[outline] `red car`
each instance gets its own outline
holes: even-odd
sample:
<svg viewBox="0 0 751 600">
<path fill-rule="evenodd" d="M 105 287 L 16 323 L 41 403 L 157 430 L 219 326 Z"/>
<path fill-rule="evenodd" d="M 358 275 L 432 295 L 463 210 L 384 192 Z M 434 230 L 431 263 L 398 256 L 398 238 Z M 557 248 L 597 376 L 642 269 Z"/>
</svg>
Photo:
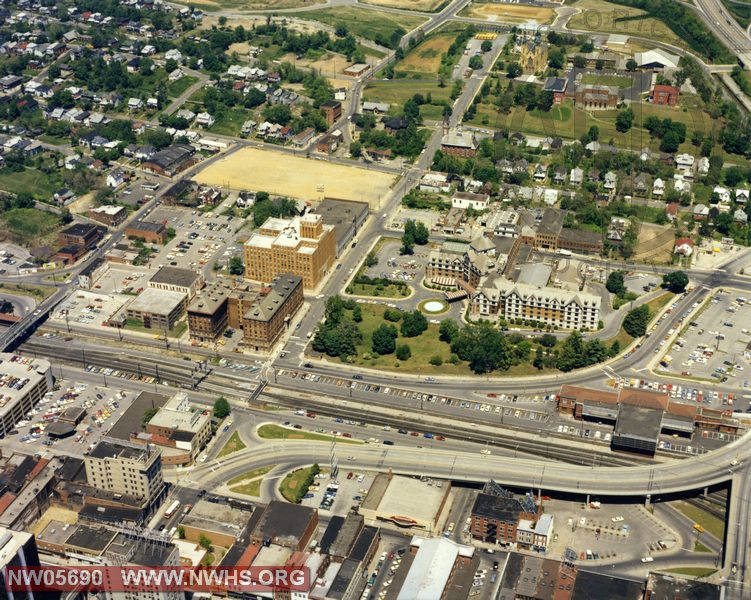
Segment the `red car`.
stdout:
<svg viewBox="0 0 751 600">
<path fill-rule="evenodd" d="M 414 436 L 419 436 L 419 433 L 414 431 L 409 433 L 411 434 L 409 435 Z"/>
<path fill-rule="evenodd" d="M 444 436 L 440 435 L 435 438 L 439 441 L 445 441 L 446 438 Z"/>
<path fill-rule="evenodd" d="M 347 479 L 349 480 L 353 478 L 353 472 L 349 472 L 347 475 Z"/>
</svg>

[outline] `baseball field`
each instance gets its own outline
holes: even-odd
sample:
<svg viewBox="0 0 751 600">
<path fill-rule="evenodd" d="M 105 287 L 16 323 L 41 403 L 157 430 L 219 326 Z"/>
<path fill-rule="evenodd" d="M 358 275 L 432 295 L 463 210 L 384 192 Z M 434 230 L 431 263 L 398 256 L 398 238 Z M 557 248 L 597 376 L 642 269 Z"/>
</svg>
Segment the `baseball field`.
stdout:
<svg viewBox="0 0 751 600">
<path fill-rule="evenodd" d="M 306 200 L 319 199 L 329 197 L 370 202 L 375 207 L 389 192 L 394 176 L 390 174 L 368 169 L 337 164 L 322 160 L 303 158 L 283 153 L 252 148 L 244 148 L 212 164 L 193 178 L 197 183 L 239 190 L 264 191 L 271 194 Z"/>
<path fill-rule="evenodd" d="M 524 23 L 532 18 L 542 24 L 547 24 L 552 23 L 555 17 L 555 11 L 548 7 L 517 4 L 474 3 L 461 12 L 461 15 L 471 17 L 506 23 Z"/>
</svg>

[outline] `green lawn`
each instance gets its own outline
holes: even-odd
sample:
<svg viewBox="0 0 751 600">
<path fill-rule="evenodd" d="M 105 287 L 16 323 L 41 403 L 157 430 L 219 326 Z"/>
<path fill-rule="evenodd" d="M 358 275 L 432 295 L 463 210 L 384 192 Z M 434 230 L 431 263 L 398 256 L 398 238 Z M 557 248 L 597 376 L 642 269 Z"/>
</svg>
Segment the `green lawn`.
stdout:
<svg viewBox="0 0 751 600">
<path fill-rule="evenodd" d="M 30 193 L 35 199 L 47 202 L 50 202 L 55 191 L 64 186 L 62 178 L 55 172 L 48 174 L 33 168 L 28 168 L 20 172 L 15 172 L 7 169 L 0 169 L 0 190 L 16 194 L 23 192 Z"/>
<path fill-rule="evenodd" d="M 712 574 L 716 573 L 717 569 L 710 568 L 696 567 L 681 567 L 677 568 L 664 571 L 664 572 L 685 575 L 699 578 L 711 576 Z"/>
<path fill-rule="evenodd" d="M 400 29 L 407 32 L 426 22 L 425 18 L 413 15 L 385 12 L 374 10 L 365 10 L 351 6 L 338 6 L 334 8 L 328 8 L 296 13 L 295 17 L 318 21 L 333 26 L 343 23 L 352 34 L 375 41 L 384 40 L 388 41 L 393 33 Z"/>
<path fill-rule="evenodd" d="M 709 513 L 701 508 L 683 501 L 677 501 L 670 504 L 688 518 L 703 527 L 707 533 L 719 540 L 724 540 L 725 525 L 725 521 Z M 705 534 L 698 534 L 700 536 Z"/>
<path fill-rule="evenodd" d="M 179 97 L 184 92 L 191 86 L 197 82 L 198 78 L 191 76 L 184 76 L 174 82 L 170 82 L 167 86 L 167 93 L 168 97 L 173 98 Z"/>
<path fill-rule="evenodd" d="M 143 322 L 137 319 L 131 318 L 127 318 L 125 321 L 125 328 L 135 331 L 152 334 L 156 336 L 164 337 L 164 330 L 144 327 Z M 180 321 L 167 333 L 168 337 L 173 338 L 179 338 L 187 331 L 188 325 L 186 321 Z"/>
<path fill-rule="evenodd" d="M 246 445 L 240 437 L 238 432 L 236 430 L 227 442 L 217 456 L 217 458 L 221 458 L 230 454 L 234 452 L 242 450 L 246 448 Z M 232 481 L 228 482 L 232 484 Z"/>
<path fill-rule="evenodd" d="M 694 545 L 694 552 L 703 553 L 707 553 L 712 552 L 712 550 L 699 541 L 696 541 Z"/>
<path fill-rule="evenodd" d="M 362 441 L 342 437 L 304 431 L 271 424 L 265 424 L 258 428 L 257 433 L 261 438 L 266 439 L 298 440 L 321 441 L 330 442 L 335 439 L 340 443 L 358 444 Z"/>
<path fill-rule="evenodd" d="M 401 78 L 387 81 L 381 80 L 369 82 L 364 90 L 364 100 L 387 103 L 392 105 L 392 109 L 403 106 L 406 101 L 418 93 L 426 97 L 429 93 L 434 101 L 443 101 L 450 102 L 451 87 L 449 83 L 440 88 L 438 79 L 418 80 Z M 442 117 L 443 106 L 439 106 L 424 104 L 419 108 L 424 119 L 437 120 Z"/>
<path fill-rule="evenodd" d="M 687 130 L 686 141 L 680 146 L 679 151 L 691 151 L 692 146 L 690 141 L 693 131 L 700 131 L 706 134 L 718 129 L 721 125 L 700 108 L 698 98 L 685 94 L 681 100 L 682 106 L 674 108 L 642 102 L 631 103 L 631 107 L 635 114 L 634 125 L 631 130 L 625 133 L 618 132 L 615 127 L 615 120 L 619 110 L 585 111 L 574 107 L 573 102 L 567 99 L 562 105 L 553 107 L 549 112 L 542 112 L 538 110 L 528 111 L 523 107 L 514 107 L 509 114 L 500 113 L 493 105 L 484 103 L 478 104 L 476 116 L 468 123 L 515 131 L 536 136 L 557 136 L 567 139 L 578 139 L 595 124 L 599 129 L 601 143 L 608 143 L 612 138 L 614 146 L 636 150 L 647 147 L 657 150 L 661 140 L 652 137 L 641 125 L 651 115 L 662 119 L 669 118 L 686 124 Z"/>
<path fill-rule="evenodd" d="M 392 298 L 398 299 L 403 298 L 409 295 L 409 289 L 392 284 L 385 286 L 377 286 L 373 284 L 363 284 L 355 283 L 348 287 L 348 293 L 357 296 Z"/>
<path fill-rule="evenodd" d="M 12 235 L 17 236 L 23 242 L 30 242 L 36 240 L 55 231 L 60 224 L 59 217 L 55 214 L 34 208 L 16 208 L 8 211 L 0 216 L 0 226 Z"/>
<path fill-rule="evenodd" d="M 633 83 L 632 78 L 626 76 L 610 75 L 600 75 L 592 73 L 585 73 L 582 78 L 582 83 L 587 84 L 611 86 L 622 88 L 629 88 Z"/>
<path fill-rule="evenodd" d="M 216 121 L 207 131 L 221 135 L 236 136 L 240 134 L 243 125 L 248 119 L 252 118 L 252 112 L 248 110 L 240 108 L 228 108 L 215 115 Z"/>
<path fill-rule="evenodd" d="M 282 481 L 279 487 L 280 492 L 289 502 L 294 502 L 300 488 L 305 482 L 311 471 L 312 467 L 309 467 L 296 470 L 288 474 Z"/>
<path fill-rule="evenodd" d="M 230 486 L 230 491 L 240 494 L 256 497 L 260 497 L 260 488 L 263 480 L 263 476 L 275 467 L 275 465 L 270 465 L 252 470 L 237 476 L 226 483 Z"/>
<path fill-rule="evenodd" d="M 38 286 L 26 284 L 17 284 L 0 282 L 0 290 L 4 291 L 10 294 L 16 295 L 27 296 L 43 300 L 52 295 L 56 290 L 56 288 L 51 286 Z"/>
</svg>

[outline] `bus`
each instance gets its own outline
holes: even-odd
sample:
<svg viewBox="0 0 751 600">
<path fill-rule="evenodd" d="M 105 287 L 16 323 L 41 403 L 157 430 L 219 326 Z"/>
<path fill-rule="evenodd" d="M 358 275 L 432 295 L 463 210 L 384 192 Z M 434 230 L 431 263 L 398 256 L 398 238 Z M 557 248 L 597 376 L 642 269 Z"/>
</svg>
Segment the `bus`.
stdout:
<svg viewBox="0 0 751 600">
<path fill-rule="evenodd" d="M 175 512 L 180 505 L 180 502 L 176 499 L 168 508 L 165 512 L 164 515 L 165 518 L 170 518 Z"/>
</svg>

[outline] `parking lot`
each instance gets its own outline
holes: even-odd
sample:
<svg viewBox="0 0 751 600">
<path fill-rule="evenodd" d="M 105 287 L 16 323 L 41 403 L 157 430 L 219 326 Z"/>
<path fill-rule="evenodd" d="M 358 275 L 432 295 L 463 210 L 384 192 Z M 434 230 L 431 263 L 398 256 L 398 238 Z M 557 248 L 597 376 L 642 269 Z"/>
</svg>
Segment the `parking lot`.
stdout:
<svg viewBox="0 0 751 600">
<path fill-rule="evenodd" d="M 2 243 L 0 246 L 0 275 L 6 274 L 11 275 L 18 274 L 18 268 L 26 266 L 33 266 L 29 261 L 31 255 L 27 250 L 15 244 L 9 243 Z"/>
<path fill-rule="evenodd" d="M 371 267 L 363 266 L 363 274 L 372 278 L 382 278 L 405 282 L 411 285 L 419 282 L 424 272 L 428 251 L 425 247 L 415 247 L 415 254 L 408 256 L 401 256 L 399 252 L 402 243 L 397 240 L 389 240 L 382 243 L 377 253 L 378 263 Z"/>
<path fill-rule="evenodd" d="M 333 478 L 327 473 L 320 473 L 302 501 L 304 505 L 311 506 L 327 514 L 344 516 L 350 512 L 352 508 L 357 508 L 365 497 L 373 481 L 373 474 L 351 470 L 339 469 L 337 476 Z M 337 445 L 336 453 L 344 458 L 347 450 L 346 445 Z"/>
<path fill-rule="evenodd" d="M 116 194 L 117 202 L 134 207 L 140 206 L 154 197 L 155 193 L 160 189 L 162 185 L 168 185 L 154 176 L 142 176 L 135 179 Z"/>
<path fill-rule="evenodd" d="M 106 276 L 102 278 L 101 289 L 93 291 L 79 290 L 67 298 L 51 316 L 52 320 L 63 323 L 95 326 L 100 327 L 107 321 L 128 302 L 132 299 L 131 295 L 120 293 L 123 289 L 122 284 L 118 284 L 120 277 L 138 275 L 134 274 L 127 275 L 127 271 L 115 270 L 110 270 Z M 135 282 L 139 285 L 142 280 L 137 278 Z"/>
<path fill-rule="evenodd" d="M 662 358 L 662 368 L 671 373 L 716 382 L 741 389 L 749 389 L 749 362 L 751 358 L 751 330 L 745 326 L 751 327 L 751 305 L 745 297 L 737 293 L 717 293 L 698 315 L 693 316 L 675 342 Z M 733 406 L 733 398 L 714 391 L 711 395 L 706 392 L 700 400 L 695 393 L 693 399 L 710 404 L 719 397 L 718 405 Z"/>
<path fill-rule="evenodd" d="M 57 451 L 64 454 L 81 455 L 106 434 L 114 423 L 130 405 L 138 393 L 121 389 L 117 385 L 119 372 L 108 368 L 111 377 L 107 379 L 108 388 L 104 384 L 104 378 L 101 386 L 64 379 L 57 380 L 54 390 L 46 394 L 35 408 L 25 415 L 16 425 L 16 439 L 20 442 L 36 447 L 55 446 Z M 78 408 L 86 410 L 82 419 L 75 427 L 75 432 L 69 437 L 58 439 L 48 436 L 45 431 L 65 410 Z"/>
<path fill-rule="evenodd" d="M 241 245 L 235 243 L 238 231 L 244 224 L 244 220 L 233 216 L 221 216 L 222 207 L 218 207 L 213 211 L 202 213 L 200 211 L 177 207 L 166 207 L 162 206 L 154 210 L 149 220 L 166 222 L 167 227 L 175 230 L 175 238 L 160 249 L 150 263 L 156 268 L 167 265 L 187 269 L 202 269 L 206 274 L 217 262 L 222 267 L 226 266 L 231 256 L 243 254 Z"/>
</svg>

